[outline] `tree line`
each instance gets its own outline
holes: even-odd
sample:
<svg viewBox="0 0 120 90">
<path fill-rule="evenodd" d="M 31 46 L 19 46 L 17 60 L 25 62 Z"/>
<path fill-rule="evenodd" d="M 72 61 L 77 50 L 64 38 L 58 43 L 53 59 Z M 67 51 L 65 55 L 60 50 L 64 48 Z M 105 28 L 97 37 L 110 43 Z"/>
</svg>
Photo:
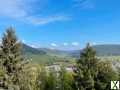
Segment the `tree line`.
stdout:
<svg viewBox="0 0 120 90">
<path fill-rule="evenodd" d="M 73 69 L 73 73 L 71 73 L 67 72 L 63 65 L 60 70 L 57 74 L 54 70 L 46 71 L 46 70 L 44 66 L 39 66 L 35 67 L 28 62 L 29 61 L 25 59 L 22 52 L 22 45 L 20 41 L 17 38 L 15 34 L 15 30 L 11 27 L 6 30 L 7 31 L 3 34 L 2 41 L 2 42 L 0 46 L 0 89 L 5 90 L 110 90 L 110 81 L 113 80 L 120 80 L 120 76 L 119 69 L 115 70 L 114 70 L 112 65 L 111 62 L 101 60 L 96 57 L 96 53 L 94 49 L 88 43 L 86 46 L 82 51 L 80 55 L 80 59 L 76 60 L 76 63 Z"/>
</svg>

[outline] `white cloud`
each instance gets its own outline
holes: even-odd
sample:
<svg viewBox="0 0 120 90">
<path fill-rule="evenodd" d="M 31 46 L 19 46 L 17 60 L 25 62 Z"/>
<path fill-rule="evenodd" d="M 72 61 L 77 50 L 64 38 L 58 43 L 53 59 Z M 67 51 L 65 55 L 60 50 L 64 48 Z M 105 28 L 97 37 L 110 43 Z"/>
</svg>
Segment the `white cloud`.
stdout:
<svg viewBox="0 0 120 90">
<path fill-rule="evenodd" d="M 24 40 L 22 40 L 22 43 L 26 43 L 26 41 Z"/>
<path fill-rule="evenodd" d="M 93 45 L 97 45 L 97 43 L 95 42 L 90 43 Z"/>
<path fill-rule="evenodd" d="M 8 17 L 19 21 L 23 21 L 23 22 L 32 24 L 37 25 L 42 25 L 58 21 L 64 21 L 69 19 L 65 16 L 60 15 L 56 16 L 53 16 L 41 17 L 42 16 L 36 17 L 38 15 L 33 16 L 32 13 L 29 12 L 34 11 L 33 9 L 35 8 L 31 7 L 35 5 L 33 4 L 37 4 L 33 2 L 42 2 L 42 0 L 41 1 L 37 0 L 1 0 L 0 3 L 0 16 Z M 40 15 L 42 14 L 40 13 L 39 13 Z"/>
<path fill-rule="evenodd" d="M 48 49 L 55 50 L 55 48 L 51 47 Z"/>
<path fill-rule="evenodd" d="M 63 43 L 64 46 L 68 46 L 68 43 L 64 42 L 66 43 Z"/>
<path fill-rule="evenodd" d="M 33 48 L 40 48 L 41 47 L 40 44 L 38 44 L 26 43 L 27 45 Z"/>
<path fill-rule="evenodd" d="M 35 45 L 29 45 L 33 48 L 39 48 Z"/>
<path fill-rule="evenodd" d="M 76 7 L 80 7 L 82 9 L 91 9 L 95 8 L 95 4 L 94 4 L 93 0 L 73 0 L 74 2 L 74 6 Z"/>
<path fill-rule="evenodd" d="M 60 21 L 64 21 L 69 20 L 69 18 L 65 16 L 50 16 L 48 17 L 43 17 L 45 18 L 37 17 L 38 18 L 34 17 L 28 17 L 27 20 L 31 22 L 30 23 L 34 24 L 35 25 L 42 25 L 54 22 Z"/>
<path fill-rule="evenodd" d="M 27 13 L 23 7 L 22 9 L 23 5 L 23 2 L 22 4 L 23 0 L 1 0 L 0 3 L 0 14 L 1 16 L 5 16 L 13 18 L 17 18 L 24 17 L 28 14 Z"/>
<path fill-rule="evenodd" d="M 72 42 L 72 45 L 75 46 L 79 46 L 79 43 L 77 42 Z"/>
<path fill-rule="evenodd" d="M 57 47 L 57 44 L 55 43 L 51 43 L 51 46 L 56 47 Z"/>
</svg>

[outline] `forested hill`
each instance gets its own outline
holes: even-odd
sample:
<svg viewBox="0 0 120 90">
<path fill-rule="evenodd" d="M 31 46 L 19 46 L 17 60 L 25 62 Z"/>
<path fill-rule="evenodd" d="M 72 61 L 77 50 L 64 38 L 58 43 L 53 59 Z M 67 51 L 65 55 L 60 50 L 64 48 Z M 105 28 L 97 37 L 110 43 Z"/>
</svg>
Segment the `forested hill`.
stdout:
<svg viewBox="0 0 120 90">
<path fill-rule="evenodd" d="M 117 45 L 113 44 L 114 45 L 110 44 L 107 44 L 103 45 L 96 45 L 92 47 L 96 50 L 98 56 L 111 56 L 111 55 L 115 56 L 120 55 L 120 45 L 115 44 Z"/>
<path fill-rule="evenodd" d="M 120 45 L 114 44 L 104 44 L 102 45 L 96 45 L 92 46 L 96 52 L 96 55 L 99 56 L 120 56 Z M 74 50 L 76 51 L 72 51 L 70 54 L 74 57 L 79 57 L 80 56 L 80 52 L 83 50 Z"/>
<path fill-rule="evenodd" d="M 67 51 L 57 50 L 53 50 L 45 48 L 39 48 L 39 49 L 31 47 L 25 44 L 23 44 L 23 52 L 26 54 L 45 54 L 43 55 L 47 54 L 62 55 L 66 55 L 74 57 L 77 57 L 81 54 L 79 53 L 83 50 L 75 50 Z M 112 44 L 114 45 L 110 44 L 106 44 L 102 45 L 95 45 L 92 47 L 96 50 L 97 56 L 112 56 L 110 55 L 115 56 L 116 56 L 120 55 L 120 45 Z"/>
<path fill-rule="evenodd" d="M 22 44 L 22 49 L 24 54 L 43 54 L 41 55 L 46 54 L 46 52 L 42 50 L 37 49 L 25 44 Z"/>
<path fill-rule="evenodd" d="M 96 51 L 97 56 L 120 56 L 120 45 L 114 44 L 105 44 L 103 45 L 97 45 L 91 46 L 95 49 L 93 50 L 97 50 Z M 71 55 L 74 57 L 79 57 L 80 56 L 80 52 L 83 50 L 74 50 L 70 52 L 70 56 Z"/>
</svg>

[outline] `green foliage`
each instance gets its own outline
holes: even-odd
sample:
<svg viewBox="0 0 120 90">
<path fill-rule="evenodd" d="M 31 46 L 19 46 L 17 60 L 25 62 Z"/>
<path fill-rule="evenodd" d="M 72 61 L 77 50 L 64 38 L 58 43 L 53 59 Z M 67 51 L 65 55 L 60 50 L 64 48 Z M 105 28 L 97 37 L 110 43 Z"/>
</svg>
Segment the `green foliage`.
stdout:
<svg viewBox="0 0 120 90">
<path fill-rule="evenodd" d="M 45 69 L 46 68 L 42 66 L 40 71 L 38 73 L 38 77 L 37 75 L 36 81 L 37 89 L 40 90 L 45 90 L 46 89 L 47 79 L 47 73 Z"/>
<path fill-rule="evenodd" d="M 1 64 L 2 68 L 5 70 L 4 80 L 1 86 L 1 87 L 6 88 L 10 88 L 8 87 L 13 88 L 11 87 L 15 88 L 18 88 L 20 81 L 20 80 L 19 76 L 21 75 L 23 66 L 24 65 L 23 61 L 24 63 L 24 59 L 22 58 L 21 51 L 21 45 L 18 41 L 15 35 L 15 33 L 13 29 L 12 28 L 8 28 L 4 34 L 3 39 L 2 37 L 2 42 L 0 54 L 1 58 Z"/>
<path fill-rule="evenodd" d="M 96 90 L 110 90 L 110 82 L 113 81 L 119 80 L 118 77 L 118 76 L 117 72 L 114 71 L 111 63 L 107 61 L 100 61 L 97 66 L 98 71 L 97 69 L 98 73 L 97 76 L 95 80 L 96 80 L 95 86 Z"/>
<path fill-rule="evenodd" d="M 76 82 L 77 88 L 79 88 L 81 90 L 109 90 L 110 88 L 110 81 L 113 80 L 117 80 L 117 75 L 113 69 L 111 65 L 111 63 L 106 62 L 102 62 L 96 58 L 96 54 L 92 47 L 90 47 L 89 43 L 86 48 L 82 51 L 80 58 L 77 62 L 76 68 L 75 71 L 75 75 L 74 75 Z"/>
<path fill-rule="evenodd" d="M 86 48 L 82 51 L 80 55 L 80 59 L 77 62 L 75 69 L 73 73 L 66 71 L 65 67 L 67 66 L 66 63 L 70 63 L 68 59 L 73 60 L 69 57 L 64 57 L 54 56 L 54 55 L 51 57 L 45 53 L 43 51 L 42 53 L 38 51 L 37 53 L 41 53 L 42 55 L 39 54 L 35 55 L 34 56 L 36 61 L 40 62 L 42 61 L 50 65 L 57 61 L 57 62 L 61 62 L 62 65 L 66 65 L 64 66 L 62 66 L 60 72 L 59 70 L 57 71 L 53 69 L 53 68 L 49 70 L 44 66 L 40 66 L 39 64 L 27 63 L 23 57 L 22 53 L 22 49 L 21 44 L 17 39 L 14 31 L 13 28 L 8 28 L 4 35 L 2 39 L 2 43 L 0 49 L 0 89 L 13 90 L 78 90 L 76 89 L 83 90 L 109 90 L 110 88 L 110 81 L 112 80 L 116 80 L 120 79 L 120 72 L 118 72 L 118 73 L 114 71 L 111 62 L 106 61 L 106 63 L 104 60 L 100 60 L 97 58 L 96 57 L 96 53 L 90 45 L 88 44 Z M 32 48 L 32 49 L 27 48 L 28 52 L 29 50 L 32 52 L 36 52 L 36 50 Z M 30 53 L 29 54 L 32 58 L 32 54 Z M 72 62 L 71 62 L 72 64 L 74 63 Z M 45 62 L 43 61 L 46 60 Z M 60 61 L 62 60 L 63 62 Z"/>
<path fill-rule="evenodd" d="M 57 77 L 56 79 L 56 74 L 52 72 L 50 72 L 47 78 L 47 81 L 45 90 L 56 90 L 56 81 Z"/>
<path fill-rule="evenodd" d="M 23 69 L 23 72 L 21 76 L 19 77 L 21 82 L 20 83 L 21 90 L 37 90 L 36 87 L 37 89 L 36 79 L 37 75 L 37 71 L 39 71 L 36 65 L 27 64 Z M 23 77 L 24 77 L 24 78 L 23 79 Z"/>
<path fill-rule="evenodd" d="M 53 65 L 55 63 L 62 63 L 60 62 L 66 63 L 67 61 L 67 64 L 72 63 L 76 62 L 75 61 L 75 59 L 70 57 L 62 57 L 58 56 L 60 57 L 56 56 L 46 55 L 42 55 L 36 54 L 38 55 L 30 54 L 26 56 L 24 56 L 30 59 L 32 59 L 31 63 L 38 63 L 43 65 L 47 65 L 45 64 L 49 65 Z"/>
<path fill-rule="evenodd" d="M 86 90 L 94 90 L 94 78 L 96 75 L 96 65 L 98 60 L 97 59 L 95 56 L 95 51 L 91 48 L 93 47 L 90 47 L 89 43 L 86 48 L 85 48 L 81 54 L 80 58 L 77 62 L 77 66 L 75 72 L 75 77 L 77 86 L 80 90 L 84 89 L 83 90 L 85 89 Z"/>
<path fill-rule="evenodd" d="M 59 87 L 60 85 L 60 90 L 76 90 L 74 81 L 72 73 L 70 73 L 66 71 L 64 66 L 62 66 L 61 69 L 59 77 L 60 84 Z"/>
<path fill-rule="evenodd" d="M 56 72 L 55 74 L 53 70 L 49 71 L 46 70 L 45 67 L 41 67 L 40 73 L 39 71 L 36 81 L 37 87 L 37 89 L 35 90 L 56 90 L 56 84 L 57 86 L 56 82 L 57 84 L 56 79 L 57 81 Z"/>
<path fill-rule="evenodd" d="M 41 68 L 41 69 L 38 75 L 36 80 L 37 88 L 36 90 L 76 90 L 74 80 L 72 73 L 68 73 L 64 68 L 61 68 L 60 72 L 57 72 L 53 69 L 52 69 L 48 71 L 44 69 L 46 68 L 42 67 Z"/>
</svg>

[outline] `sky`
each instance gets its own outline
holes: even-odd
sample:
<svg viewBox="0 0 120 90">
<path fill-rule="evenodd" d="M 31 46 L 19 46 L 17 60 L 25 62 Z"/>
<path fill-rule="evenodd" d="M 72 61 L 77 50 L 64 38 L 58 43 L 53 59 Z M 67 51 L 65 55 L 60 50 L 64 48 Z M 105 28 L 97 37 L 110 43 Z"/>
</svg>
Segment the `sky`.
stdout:
<svg viewBox="0 0 120 90">
<path fill-rule="evenodd" d="M 19 39 L 24 43 L 36 48 L 41 47 L 55 49 L 62 49 L 66 50 L 77 49 L 83 48 L 88 42 L 92 44 L 92 45 L 101 44 L 120 44 L 120 0 L 0 0 L 0 36 L 1 38 L 4 31 L 5 33 L 6 28 L 10 27 L 12 26 L 16 31 L 16 33 Z"/>
</svg>

